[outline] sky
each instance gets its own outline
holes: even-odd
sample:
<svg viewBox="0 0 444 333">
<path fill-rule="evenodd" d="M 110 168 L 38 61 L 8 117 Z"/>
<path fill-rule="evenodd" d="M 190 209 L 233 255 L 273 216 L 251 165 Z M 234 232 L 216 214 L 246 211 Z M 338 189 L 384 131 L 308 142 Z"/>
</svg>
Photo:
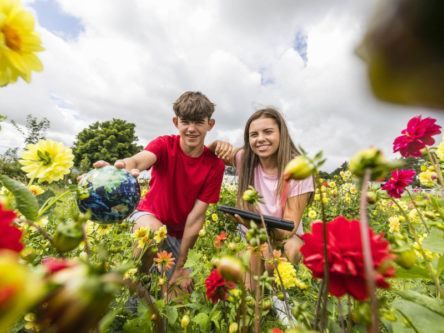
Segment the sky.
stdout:
<svg viewBox="0 0 444 333">
<path fill-rule="evenodd" d="M 26 7 L 35 14 L 37 27 L 45 49 L 39 55 L 44 65 L 44 72 L 33 74 L 31 85 L 19 82 L 0 89 L 0 113 L 23 125 L 27 114 L 50 120 L 51 124 L 47 137 L 71 145 L 80 131 L 94 122 L 118 118 L 135 123 L 140 145 L 144 145 L 159 135 L 174 134 L 172 103 L 186 90 L 201 91 L 217 106 L 214 115 L 216 125 L 207 137 L 207 144 L 216 139 L 226 140 L 237 146 L 242 145 L 243 126 L 250 115 L 260 107 L 273 106 L 284 114 L 294 142 L 302 146 L 311 156 L 322 149 L 327 159 L 325 170 L 331 171 L 362 149 L 375 145 L 392 158 L 392 143 L 411 117 L 420 114 L 438 119 L 439 125 L 444 125 L 444 114 L 427 109 L 391 105 L 376 100 L 369 91 L 365 65 L 354 53 L 364 33 L 376 0 L 188 0 L 155 1 L 149 0 L 24 0 Z M 3 123 L 0 135 L 0 152 L 10 147 L 23 147 L 23 137 L 8 123 Z"/>
</svg>

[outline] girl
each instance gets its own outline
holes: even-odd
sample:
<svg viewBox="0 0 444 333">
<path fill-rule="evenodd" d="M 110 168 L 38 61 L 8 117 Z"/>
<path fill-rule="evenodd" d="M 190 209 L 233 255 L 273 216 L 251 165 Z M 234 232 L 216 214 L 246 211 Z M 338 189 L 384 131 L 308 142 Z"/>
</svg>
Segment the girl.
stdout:
<svg viewBox="0 0 444 333">
<path fill-rule="evenodd" d="M 295 263 L 299 261 L 299 250 L 302 245 L 302 240 L 298 237 L 303 233 L 300 221 L 304 211 L 314 192 L 314 183 L 312 177 L 299 181 L 289 181 L 287 198 L 283 207 L 281 203 L 281 195 L 285 187 L 283 176 L 284 168 L 291 159 L 300 154 L 292 141 L 285 122 L 281 114 L 273 108 L 266 108 L 257 111 L 251 115 L 246 124 L 244 132 L 244 146 L 239 149 L 232 150 L 230 145 L 221 141 L 217 141 L 210 145 L 218 156 L 224 158 L 226 164 L 231 164 L 235 166 L 239 177 L 237 200 L 237 206 L 246 210 L 255 211 L 254 207 L 242 200 L 242 196 L 245 190 L 251 185 L 262 195 L 263 199 L 258 208 L 263 215 L 268 215 L 293 221 L 295 225 L 296 235 L 292 232 L 275 229 L 270 229 L 270 236 L 275 246 L 283 248 L 285 254 L 290 262 Z M 237 220 L 243 224 L 248 225 L 237 215 Z M 267 259 L 269 251 L 265 251 L 264 255 Z"/>
</svg>

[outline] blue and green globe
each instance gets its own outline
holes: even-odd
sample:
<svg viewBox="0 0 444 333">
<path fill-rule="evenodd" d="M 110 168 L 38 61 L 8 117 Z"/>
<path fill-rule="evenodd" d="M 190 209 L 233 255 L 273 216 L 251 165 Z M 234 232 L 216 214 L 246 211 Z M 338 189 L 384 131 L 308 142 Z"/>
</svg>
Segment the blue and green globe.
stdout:
<svg viewBox="0 0 444 333">
<path fill-rule="evenodd" d="M 98 223 L 109 224 L 119 222 L 128 216 L 136 207 L 140 199 L 140 189 L 137 180 L 129 173 L 126 170 L 118 169 L 112 166 L 106 166 L 101 168 L 91 170 L 83 176 L 79 183 L 80 196 L 79 203 L 79 207 L 82 212 L 86 212 L 87 210 L 91 210 L 92 216 L 92 220 Z"/>
</svg>

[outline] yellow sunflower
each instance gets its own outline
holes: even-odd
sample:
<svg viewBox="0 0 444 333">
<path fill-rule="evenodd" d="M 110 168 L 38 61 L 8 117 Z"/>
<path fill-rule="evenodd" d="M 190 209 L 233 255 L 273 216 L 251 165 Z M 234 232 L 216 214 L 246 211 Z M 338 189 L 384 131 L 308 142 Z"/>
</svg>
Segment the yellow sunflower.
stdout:
<svg viewBox="0 0 444 333">
<path fill-rule="evenodd" d="M 68 174 L 73 164 L 73 159 L 74 157 L 70 148 L 66 147 L 61 143 L 50 140 L 41 140 L 35 144 L 28 144 L 19 161 L 22 166 L 23 164 L 22 170 L 27 173 L 27 177 L 31 179 L 38 179 L 38 183 L 46 182 L 50 183 L 54 181 L 62 179 L 64 175 Z"/>
<path fill-rule="evenodd" d="M 34 30 L 34 19 L 31 13 L 24 10 L 19 0 L 0 0 L 0 87 L 16 81 L 19 77 L 30 83 L 32 71 L 42 71 L 43 65 L 35 53 L 43 50 L 39 36 Z"/>
</svg>

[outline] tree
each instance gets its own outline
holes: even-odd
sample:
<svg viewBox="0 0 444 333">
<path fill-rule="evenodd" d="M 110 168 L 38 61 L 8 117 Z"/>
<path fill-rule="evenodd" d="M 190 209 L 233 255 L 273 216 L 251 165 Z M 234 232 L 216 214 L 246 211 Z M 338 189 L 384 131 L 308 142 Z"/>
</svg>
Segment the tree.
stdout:
<svg viewBox="0 0 444 333">
<path fill-rule="evenodd" d="M 25 138 L 25 144 L 35 144 L 40 140 L 45 138 L 47 129 L 50 127 L 50 121 L 45 117 L 40 120 L 36 117 L 35 117 L 28 113 L 26 120 L 25 130 L 19 127 L 17 123 L 13 120 L 10 121 L 14 126 Z"/>
<path fill-rule="evenodd" d="M 10 148 L 5 151 L 0 157 L 0 174 L 8 175 L 8 176 L 19 180 L 24 182 L 26 181 L 26 177 L 25 173 L 21 170 L 21 166 L 22 167 L 18 161 L 19 160 L 18 153 L 18 147 L 14 148 Z"/>
<path fill-rule="evenodd" d="M 96 122 L 83 130 L 79 133 L 73 147 L 74 161 L 75 166 L 82 171 L 88 170 L 94 161 L 101 160 L 112 162 L 118 159 L 130 156 L 140 151 L 143 147 L 136 144 L 138 139 L 135 135 L 135 124 L 119 119 L 113 119 L 110 121 L 100 122 Z"/>
</svg>

